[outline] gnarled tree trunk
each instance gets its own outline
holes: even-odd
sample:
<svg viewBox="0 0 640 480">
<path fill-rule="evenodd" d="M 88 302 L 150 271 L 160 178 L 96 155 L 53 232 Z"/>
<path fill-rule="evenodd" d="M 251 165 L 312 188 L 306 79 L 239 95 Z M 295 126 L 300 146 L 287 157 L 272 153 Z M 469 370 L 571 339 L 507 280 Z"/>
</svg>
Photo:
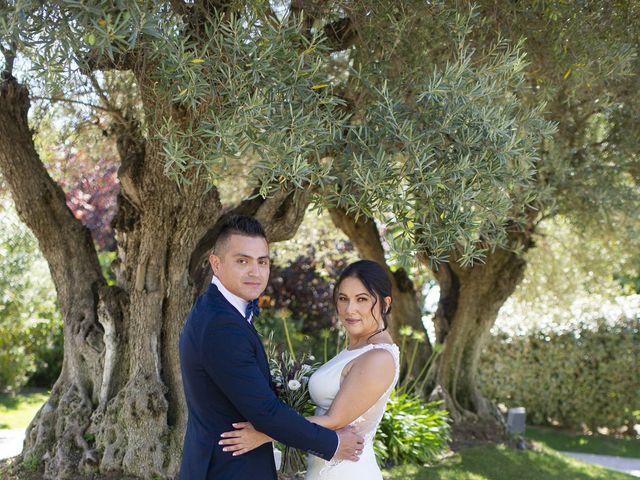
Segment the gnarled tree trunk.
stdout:
<svg viewBox="0 0 640 480">
<path fill-rule="evenodd" d="M 481 394 L 477 381 L 477 366 L 484 342 L 497 317 L 499 310 L 523 278 L 526 263 L 522 256 L 507 250 L 499 249 L 487 255 L 484 263 L 462 268 L 456 261 L 441 264 L 434 272 L 441 289 L 438 307 L 434 319 L 437 343 L 444 343 L 444 348 L 438 360 L 436 379 L 437 386 L 431 397 L 444 399 L 446 408 L 450 411 L 454 424 L 454 438 L 458 440 L 475 439 L 496 439 L 504 436 L 504 422 L 495 405 Z"/>
<path fill-rule="evenodd" d="M 121 159 L 119 207 L 115 223 L 118 245 L 117 284 L 109 287 L 103 277 L 90 234 L 68 209 L 63 191 L 48 174 L 35 149 L 27 118 L 29 99 L 27 89 L 5 71 L 0 88 L 0 169 L 11 191 L 19 216 L 35 234 L 52 273 L 64 322 L 64 358 L 62 372 L 46 402 L 28 428 L 22 456 L 29 464 L 43 467 L 45 479 L 79 478 L 79 473 L 116 472 L 122 476 L 173 478 L 178 472 L 186 415 L 178 358 L 178 336 L 191 305 L 208 280 L 206 257 L 220 221 L 234 212 L 254 215 L 262 221 L 271 242 L 292 237 L 302 220 L 308 197 L 280 191 L 267 199 L 256 198 L 224 210 L 216 190 L 197 177 L 180 187 L 164 175 L 160 144 L 156 140 L 143 140 L 134 124 L 120 126 L 118 144 Z M 162 119 L 152 92 L 140 82 L 145 102 L 150 139 Z"/>
<path fill-rule="evenodd" d="M 27 89 L 5 74 L 0 87 L 0 167 L 13 196 L 19 216 L 32 230 L 49 265 L 52 277 L 58 293 L 59 303 L 64 322 L 64 350 L 71 353 L 65 354 L 60 377 L 53 388 L 49 400 L 42 408 L 27 432 L 23 456 L 45 460 L 49 474 L 68 475 L 70 471 L 69 457 L 75 456 L 75 463 L 84 464 L 95 461 L 96 456 L 87 445 L 84 437 L 94 405 L 98 403 L 102 376 L 102 353 L 105 347 L 103 339 L 104 331 L 98 319 L 98 305 L 103 299 L 105 314 L 108 308 L 117 306 L 117 302 L 111 301 L 116 291 L 107 287 L 104 281 L 89 231 L 76 220 L 66 205 L 64 192 L 50 178 L 36 153 L 27 121 L 29 102 Z"/>
</svg>

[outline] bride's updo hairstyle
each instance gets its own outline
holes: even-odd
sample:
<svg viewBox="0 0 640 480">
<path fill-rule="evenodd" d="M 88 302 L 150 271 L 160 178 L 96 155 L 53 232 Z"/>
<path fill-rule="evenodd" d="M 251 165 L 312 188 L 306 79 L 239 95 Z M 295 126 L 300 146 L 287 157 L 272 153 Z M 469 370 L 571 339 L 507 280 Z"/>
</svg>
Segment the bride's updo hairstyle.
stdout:
<svg viewBox="0 0 640 480">
<path fill-rule="evenodd" d="M 392 291 L 392 286 L 387 271 L 381 265 L 374 261 L 366 260 L 361 260 L 350 264 L 342 271 L 334 287 L 333 294 L 334 305 L 337 309 L 337 298 L 340 286 L 343 280 L 347 278 L 355 278 L 361 281 L 364 286 L 374 300 L 371 312 L 375 317 L 374 310 L 379 303 L 380 318 L 381 316 L 383 323 L 382 332 L 388 328 L 387 319 L 392 307 L 385 308 L 384 297 L 391 297 Z"/>
</svg>

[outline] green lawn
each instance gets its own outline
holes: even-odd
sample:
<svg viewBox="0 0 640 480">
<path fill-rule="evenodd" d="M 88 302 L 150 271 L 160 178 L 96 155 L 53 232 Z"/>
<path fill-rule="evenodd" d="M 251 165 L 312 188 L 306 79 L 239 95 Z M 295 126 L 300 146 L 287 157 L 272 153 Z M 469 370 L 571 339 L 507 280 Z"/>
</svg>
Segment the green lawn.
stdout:
<svg viewBox="0 0 640 480">
<path fill-rule="evenodd" d="M 401 466 L 385 471 L 384 478 L 388 480 L 546 480 L 631 480 L 635 477 L 574 460 L 545 447 L 539 451 L 510 449 L 501 445 L 491 445 L 466 449 L 445 460 L 442 464 L 428 468 L 413 466 Z"/>
<path fill-rule="evenodd" d="M 13 396 L 4 394 L 0 394 L 0 429 L 13 429 L 26 428 L 35 415 L 38 410 L 48 398 L 48 393 L 45 389 L 17 394 Z"/>
<path fill-rule="evenodd" d="M 622 456 L 640 458 L 640 441 L 631 439 L 618 439 L 601 436 L 591 436 L 577 435 L 553 429 L 527 427 L 526 438 L 542 445 L 539 451 L 523 450 L 514 450 L 501 445 L 491 445 L 466 449 L 448 458 L 440 464 L 429 468 L 414 466 L 401 466 L 386 470 L 383 477 L 388 480 L 566 480 L 632 480 L 634 477 L 577 461 L 559 454 L 554 450 L 561 450 Z M 22 393 L 14 396 L 0 395 L 0 429 L 26 428 L 38 409 L 48 399 L 48 392 L 41 390 Z"/>
<path fill-rule="evenodd" d="M 556 450 L 619 456 L 623 457 L 640 458 L 640 440 L 631 438 L 616 438 L 600 435 L 579 435 L 568 432 L 550 428 L 536 427 L 527 427 L 525 435 L 527 439 L 542 443 L 548 447 Z"/>
</svg>

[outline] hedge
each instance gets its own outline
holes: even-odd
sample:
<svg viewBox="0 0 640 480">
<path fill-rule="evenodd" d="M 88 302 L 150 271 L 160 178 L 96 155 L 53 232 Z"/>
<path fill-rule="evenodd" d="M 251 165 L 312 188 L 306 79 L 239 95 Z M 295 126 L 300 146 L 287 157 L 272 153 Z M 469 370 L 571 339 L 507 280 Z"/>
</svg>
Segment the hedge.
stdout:
<svg viewBox="0 0 640 480">
<path fill-rule="evenodd" d="M 640 318 L 621 319 L 613 325 L 600 321 L 594 326 L 582 325 L 573 331 L 561 333 L 536 331 L 524 336 L 509 337 L 505 334 L 494 335 L 488 341 L 480 361 L 479 370 L 481 388 L 488 397 L 509 407 L 526 406 L 528 422 L 535 424 L 551 424 L 574 429 L 586 428 L 593 431 L 598 427 L 618 428 L 631 426 L 639 421 L 640 409 L 640 339 L 639 332 Z"/>
</svg>

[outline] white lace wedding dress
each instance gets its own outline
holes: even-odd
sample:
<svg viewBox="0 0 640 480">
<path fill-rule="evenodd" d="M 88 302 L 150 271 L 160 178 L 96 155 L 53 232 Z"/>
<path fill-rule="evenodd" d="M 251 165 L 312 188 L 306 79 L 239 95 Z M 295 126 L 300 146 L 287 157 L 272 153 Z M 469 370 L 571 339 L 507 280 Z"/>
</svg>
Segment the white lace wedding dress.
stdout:
<svg viewBox="0 0 640 480">
<path fill-rule="evenodd" d="M 328 410 L 339 390 L 343 368 L 352 360 L 373 348 L 384 349 L 392 355 L 395 363 L 395 373 L 393 381 L 387 390 L 370 409 L 361 416 L 351 423 L 359 434 L 364 437 L 364 447 L 359 462 L 345 461 L 334 461 L 328 462 L 320 458 L 309 455 L 307 469 L 306 480 L 382 480 L 382 475 L 375 458 L 373 447 L 373 442 L 376 430 L 384 413 L 387 401 L 398 379 L 399 369 L 399 348 L 394 344 L 369 344 L 361 348 L 353 350 L 343 350 L 316 371 L 309 380 L 309 391 L 312 399 L 317 406 L 315 415 L 323 415 Z"/>
</svg>

